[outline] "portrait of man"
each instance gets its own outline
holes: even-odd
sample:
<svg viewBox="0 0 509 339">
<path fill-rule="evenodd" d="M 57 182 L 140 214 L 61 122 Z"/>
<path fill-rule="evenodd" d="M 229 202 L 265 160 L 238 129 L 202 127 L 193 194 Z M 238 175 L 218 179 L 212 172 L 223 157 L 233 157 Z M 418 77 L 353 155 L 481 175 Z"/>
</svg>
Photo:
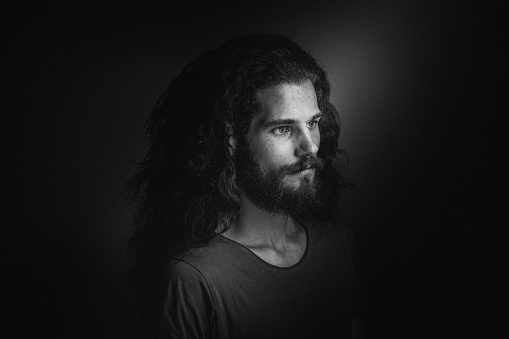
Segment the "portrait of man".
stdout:
<svg viewBox="0 0 509 339">
<path fill-rule="evenodd" d="M 501 2 L 391 1 L 224 2 L 166 1 L 160 3 L 56 2 L 13 2 L 5 12 L 6 105 L 3 114 L 4 157 L 4 219 L 7 332 L 21 338 L 403 338 L 508 338 L 505 215 L 506 94 L 504 84 L 505 40 Z"/>
<path fill-rule="evenodd" d="M 137 173 L 130 181 L 131 194 L 137 208 L 134 220 L 134 231 L 129 243 L 135 261 L 133 278 L 144 297 L 142 335 L 146 337 L 169 338 L 214 338 L 359 337 L 361 313 L 363 305 L 362 279 L 352 235 L 339 221 L 339 201 L 342 190 L 349 186 L 344 163 L 344 153 L 338 146 L 340 127 L 339 116 L 330 100 L 330 86 L 326 73 L 311 55 L 290 39 L 280 35 L 260 34 L 233 38 L 189 63 L 170 84 L 157 103 L 148 122 L 149 150 Z"/>
</svg>

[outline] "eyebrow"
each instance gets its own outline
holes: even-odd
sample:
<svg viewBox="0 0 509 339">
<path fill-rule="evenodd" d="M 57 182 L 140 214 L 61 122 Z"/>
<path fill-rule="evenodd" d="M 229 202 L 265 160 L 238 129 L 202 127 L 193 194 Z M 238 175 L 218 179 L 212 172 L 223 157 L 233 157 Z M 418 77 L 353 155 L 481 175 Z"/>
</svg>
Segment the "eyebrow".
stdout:
<svg viewBox="0 0 509 339">
<path fill-rule="evenodd" d="M 295 119 L 276 119 L 278 120 L 274 120 L 264 123 L 262 123 L 262 128 L 269 128 L 278 126 L 283 125 L 289 125 L 294 124 L 298 121 Z M 312 121 L 316 119 L 321 117 L 323 115 L 322 112 L 319 112 L 312 116 L 312 118 L 308 121 Z"/>
</svg>

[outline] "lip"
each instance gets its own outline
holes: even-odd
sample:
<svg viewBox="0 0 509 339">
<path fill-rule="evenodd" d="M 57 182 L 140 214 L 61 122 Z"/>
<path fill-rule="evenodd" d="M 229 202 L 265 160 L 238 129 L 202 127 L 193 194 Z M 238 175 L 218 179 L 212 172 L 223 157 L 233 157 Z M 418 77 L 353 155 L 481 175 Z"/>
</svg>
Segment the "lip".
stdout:
<svg viewBox="0 0 509 339">
<path fill-rule="evenodd" d="M 308 168 L 304 170 L 297 173 L 298 174 L 303 175 L 312 173 L 316 170 L 312 167 L 311 167 L 309 168 Z"/>
</svg>

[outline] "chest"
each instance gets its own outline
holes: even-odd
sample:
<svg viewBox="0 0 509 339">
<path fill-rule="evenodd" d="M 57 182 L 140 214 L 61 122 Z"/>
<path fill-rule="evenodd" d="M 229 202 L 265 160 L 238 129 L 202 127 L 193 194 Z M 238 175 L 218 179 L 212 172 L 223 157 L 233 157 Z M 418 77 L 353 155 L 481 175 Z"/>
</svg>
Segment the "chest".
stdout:
<svg viewBox="0 0 509 339">
<path fill-rule="evenodd" d="M 245 261 L 234 261 L 229 272 L 223 272 L 221 278 L 212 289 L 217 308 L 216 327 L 223 337 L 290 337 L 292 333 L 298 337 L 314 337 L 320 331 L 335 333 L 351 327 L 349 315 L 352 303 L 353 277 L 346 258 L 338 258 L 334 251 L 326 251 L 322 253 L 294 253 L 297 258 L 305 257 L 296 266 L 287 268 L 275 267 L 267 264 L 272 258 L 263 261 L 259 258 Z M 281 263 L 277 257 L 275 263 Z"/>
<path fill-rule="evenodd" d="M 290 267 L 296 265 L 302 258 L 306 250 L 306 245 L 305 241 L 299 244 L 295 244 L 290 246 L 283 251 L 278 251 L 274 249 L 270 248 L 248 248 L 261 259 L 271 265 L 284 268 Z"/>
</svg>

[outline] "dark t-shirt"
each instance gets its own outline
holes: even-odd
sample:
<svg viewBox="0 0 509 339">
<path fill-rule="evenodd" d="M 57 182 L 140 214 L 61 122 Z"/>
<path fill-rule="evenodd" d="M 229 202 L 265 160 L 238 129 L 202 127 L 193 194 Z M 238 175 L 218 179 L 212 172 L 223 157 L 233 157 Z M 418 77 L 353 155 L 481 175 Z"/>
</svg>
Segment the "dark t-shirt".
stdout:
<svg viewBox="0 0 509 339">
<path fill-rule="evenodd" d="M 297 264 L 283 268 L 274 266 L 264 261 L 243 245 L 219 235 L 207 246 L 193 249 L 180 258 L 171 260 L 154 285 L 144 316 L 143 337 L 170 338 L 330 338 L 351 338 L 352 321 L 358 314 L 361 307 L 360 278 L 357 268 L 355 250 L 350 233 L 346 229 L 339 230 L 311 225 L 306 225 L 307 245 L 305 253 Z"/>
</svg>

